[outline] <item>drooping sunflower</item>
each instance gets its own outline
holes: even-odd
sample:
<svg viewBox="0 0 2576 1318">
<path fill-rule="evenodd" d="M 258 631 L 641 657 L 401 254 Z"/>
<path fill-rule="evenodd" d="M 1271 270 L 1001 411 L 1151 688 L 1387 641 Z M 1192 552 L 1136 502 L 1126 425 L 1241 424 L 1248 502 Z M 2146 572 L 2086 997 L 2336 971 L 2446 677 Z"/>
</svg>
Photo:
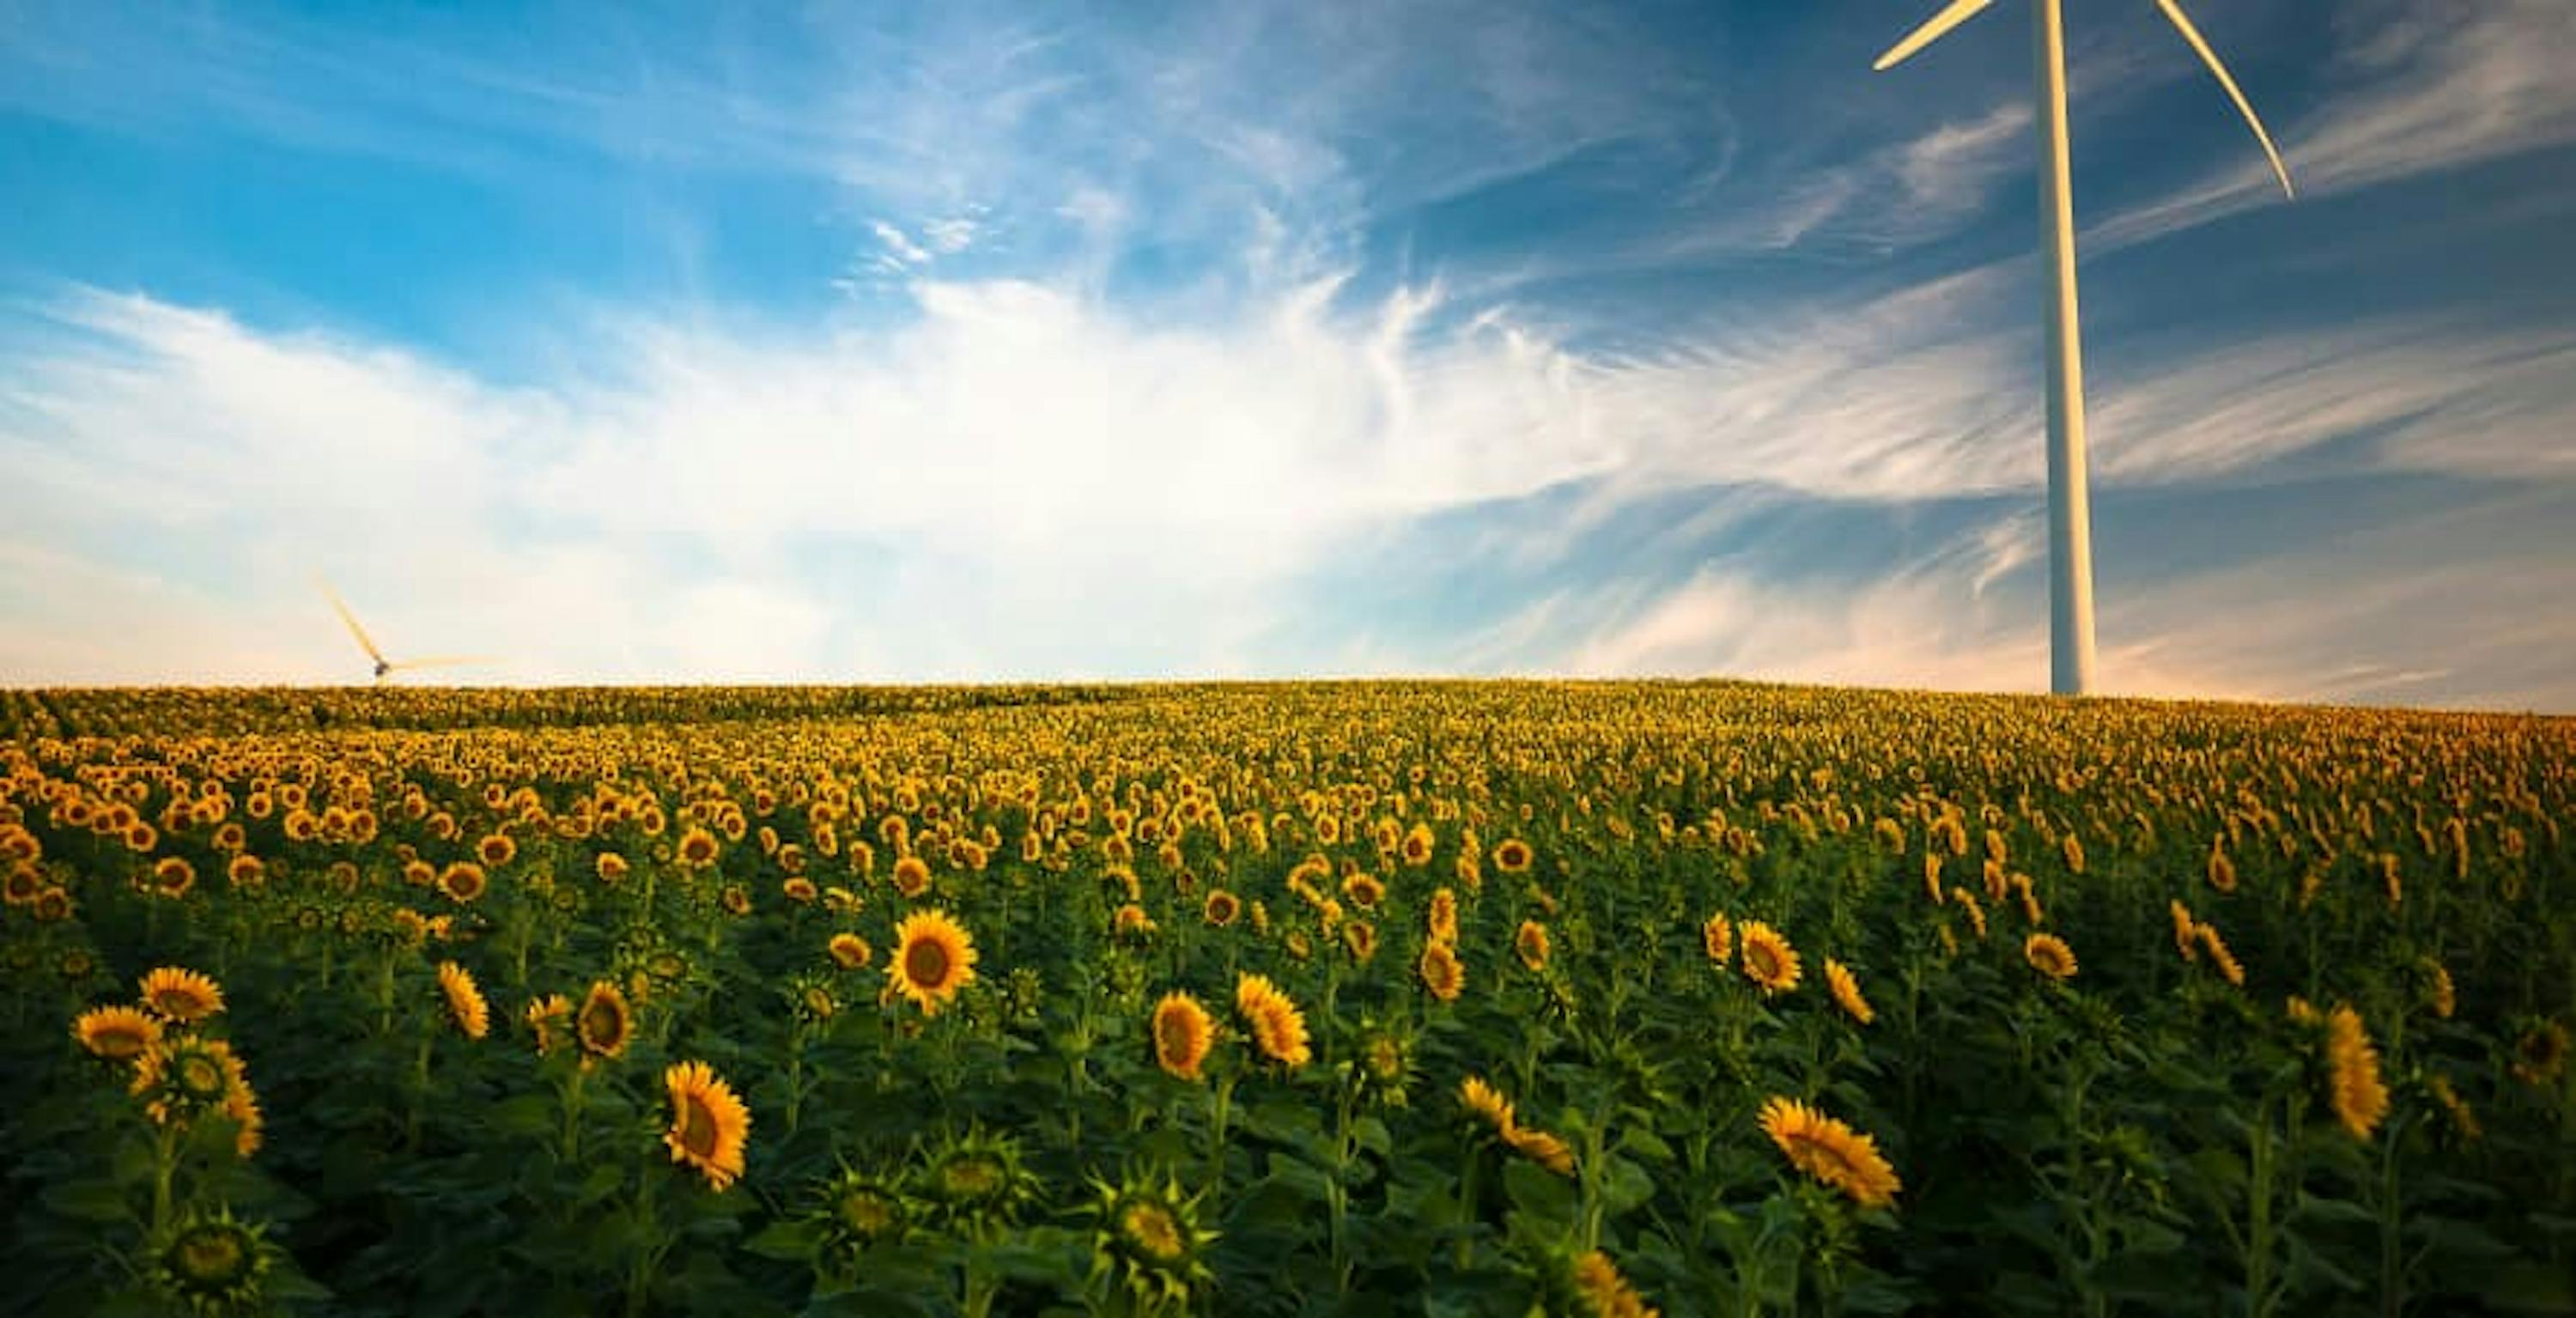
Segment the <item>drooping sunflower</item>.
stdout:
<svg viewBox="0 0 2576 1318">
<path fill-rule="evenodd" d="M 1785 937 L 1765 922 L 1746 920 L 1738 930 L 1743 972 L 1767 997 L 1795 989 L 1801 981 L 1802 969 L 1799 955 Z"/>
<path fill-rule="evenodd" d="M 703 1060 L 672 1064 L 664 1074 L 672 1109 L 671 1125 L 663 1138 L 674 1162 L 697 1167 L 715 1191 L 722 1192 L 744 1172 L 744 1153 L 751 1122 L 747 1108 L 728 1085 Z"/>
<path fill-rule="evenodd" d="M 468 1039 L 482 1039 L 489 1033 L 489 1005 L 470 971 L 454 960 L 440 962 L 437 971 L 439 986 L 444 994 L 452 1019 Z"/>
<path fill-rule="evenodd" d="M 1424 947 L 1417 968 L 1421 981 L 1434 998 L 1443 1002 L 1455 1002 L 1461 993 L 1464 985 L 1464 966 L 1448 942 L 1434 941 Z"/>
<path fill-rule="evenodd" d="M 113 1061 L 131 1061 L 162 1041 L 164 1034 L 160 1021 L 138 1009 L 121 1005 L 97 1007 L 81 1014 L 74 1022 L 73 1033 L 78 1042 L 94 1056 Z"/>
<path fill-rule="evenodd" d="M 1549 934 L 1545 926 L 1533 920 L 1524 920 L 1517 930 L 1514 941 L 1515 953 L 1526 968 L 1536 972 L 1544 970 L 1549 960 L 1550 948 Z"/>
<path fill-rule="evenodd" d="M 1952 888 L 1950 895 L 1954 902 L 1966 914 L 1972 931 L 1977 938 L 1984 939 L 1987 933 L 1987 919 L 1983 906 L 1974 894 L 1962 888 Z"/>
<path fill-rule="evenodd" d="M 911 998 L 926 1015 L 935 1015 L 940 1006 L 952 1000 L 960 988 L 974 981 L 977 952 L 966 929 L 941 910 L 921 910 L 907 916 L 895 930 L 898 945 L 887 966 L 890 991 Z"/>
<path fill-rule="evenodd" d="M 2245 981 L 2245 970 L 2214 926 L 2204 923 L 2195 924 L 2194 937 L 2199 948 L 2206 951 L 2223 978 L 2233 986 L 2241 988 Z"/>
<path fill-rule="evenodd" d="M 1620 1273 L 1606 1253 L 1595 1248 L 1576 1259 L 1570 1272 L 1574 1288 L 1595 1318 L 1659 1318 L 1660 1311 L 1646 1304 L 1641 1296 Z"/>
<path fill-rule="evenodd" d="M 475 862 L 459 861 L 448 865 L 438 876 L 437 885 L 442 894 L 460 904 L 471 904 L 488 891 L 489 881 L 486 870 Z"/>
<path fill-rule="evenodd" d="M 612 1059 L 622 1055 L 633 1036 L 633 1011 L 625 992 L 611 980 L 598 980 L 593 983 L 574 1018 L 575 1033 L 584 1051 L 596 1057 Z"/>
<path fill-rule="evenodd" d="M 857 933 L 845 931 L 833 935 L 826 946 L 832 959 L 841 969 L 854 971 L 866 967 L 872 958 L 872 949 L 866 940 Z"/>
<path fill-rule="evenodd" d="M 1573 1151 L 1562 1139 L 1546 1131 L 1526 1126 L 1517 1126 L 1503 1137 L 1510 1148 L 1551 1173 L 1562 1177 L 1571 1177 L 1576 1169 Z"/>
<path fill-rule="evenodd" d="M 1427 932 L 1433 942 L 1454 944 L 1458 938 L 1458 918 L 1456 898 L 1453 890 L 1447 886 L 1434 891 L 1428 907 Z"/>
<path fill-rule="evenodd" d="M 1239 976 L 1235 1006 L 1249 1027 L 1256 1046 L 1265 1058 L 1292 1069 L 1306 1064 L 1313 1058 L 1304 1015 L 1291 999 L 1264 976 L 1247 974 Z"/>
<path fill-rule="evenodd" d="M 1710 962 L 1722 968 L 1733 958 L 1734 934 L 1732 923 L 1724 912 L 1713 913 L 1703 924 L 1701 930 L 1704 953 Z"/>
<path fill-rule="evenodd" d="M 141 1001 L 143 1006 L 166 1021 L 179 1024 L 192 1024 L 225 1010 L 225 1000 L 216 982 L 203 974 L 185 968 L 165 966 L 151 971 L 140 981 Z"/>
<path fill-rule="evenodd" d="M 1841 1121 L 1785 1096 L 1775 1096 L 1764 1105 L 1760 1121 L 1766 1134 L 1795 1167 L 1819 1181 L 1835 1187 L 1865 1207 L 1890 1206 L 1902 1186 L 1897 1173 L 1877 1149 L 1873 1137 L 1860 1134 Z"/>
<path fill-rule="evenodd" d="M 2456 989 L 2450 972 L 2437 960 L 2427 957 L 2422 962 L 2425 978 L 2427 1002 L 2438 1019 L 2451 1019 L 2456 1009 Z"/>
<path fill-rule="evenodd" d="M 2358 1013 L 2348 1005 L 2338 1005 L 2327 1017 L 2326 1055 L 2332 1104 L 2339 1121 L 2356 1139 L 2367 1140 L 2389 1110 L 2390 1094 L 2381 1077 L 2379 1059 Z"/>
<path fill-rule="evenodd" d="M 818 886 L 809 878 L 799 875 L 782 880 L 781 891 L 792 902 L 810 905 L 819 899 L 820 892 Z"/>
<path fill-rule="evenodd" d="M 1214 1023 L 1205 1008 L 1188 992 L 1176 991 L 1165 994 L 1152 1011 L 1151 1032 L 1158 1066 L 1167 1073 L 1183 1080 L 1200 1080 L 1201 1067 L 1209 1053 L 1213 1037 Z"/>
<path fill-rule="evenodd" d="M 2078 962 L 2069 945 L 2062 939 L 2048 933 L 2033 933 L 2024 940 L 2023 953 L 2026 961 L 2036 970 L 2051 979 L 2061 981 L 2072 978 L 2078 972 Z"/>
<path fill-rule="evenodd" d="M 1825 974 L 1831 995 L 1842 1010 L 1859 1023 L 1866 1025 L 1874 1022 L 1874 1011 L 1864 997 L 1854 974 L 1839 961 L 1829 957 L 1825 962 Z"/>
</svg>

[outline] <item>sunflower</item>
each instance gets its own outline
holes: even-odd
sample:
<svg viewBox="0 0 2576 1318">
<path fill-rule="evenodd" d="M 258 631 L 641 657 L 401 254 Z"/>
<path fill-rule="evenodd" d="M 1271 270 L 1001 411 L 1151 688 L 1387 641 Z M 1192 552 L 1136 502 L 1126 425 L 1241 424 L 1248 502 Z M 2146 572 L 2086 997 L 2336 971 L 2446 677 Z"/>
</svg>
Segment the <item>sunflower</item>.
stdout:
<svg viewBox="0 0 2576 1318">
<path fill-rule="evenodd" d="M 2245 979 L 2245 973 L 2241 963 L 2236 959 L 2214 926 L 2199 922 L 2194 929 L 2195 940 L 2199 947 L 2207 952 L 2221 975 L 2233 986 L 2242 987 Z"/>
<path fill-rule="evenodd" d="M 1546 967 L 1550 952 L 1550 942 L 1548 932 L 1544 925 L 1532 920 L 1524 920 L 1517 930 L 1514 941 L 1515 953 L 1524 965 L 1532 971 L 1542 971 Z"/>
<path fill-rule="evenodd" d="M 2511 1070 L 2516 1079 L 2529 1086 L 2537 1088 L 2554 1080 L 2563 1066 L 2570 1048 L 2569 1030 L 2557 1021 L 2538 1021 L 2527 1026 L 2517 1040 Z"/>
<path fill-rule="evenodd" d="M 129 1091 L 145 1101 L 146 1110 L 154 1121 L 165 1125 L 189 1120 L 199 1113 L 225 1104 L 238 1083 L 245 1083 L 242 1064 L 225 1041 L 176 1036 L 151 1046 L 138 1056 Z"/>
<path fill-rule="evenodd" d="M 1517 838 L 1507 838 L 1496 845 L 1492 855 L 1496 870 L 1506 874 L 1517 874 L 1527 871 L 1535 854 L 1527 843 Z"/>
<path fill-rule="evenodd" d="M 1962 888 L 1953 888 L 1950 894 L 1953 900 L 1966 913 L 1971 928 L 1976 937 L 1983 940 L 1987 931 L 1987 918 L 1982 906 L 1974 894 Z"/>
<path fill-rule="evenodd" d="M 833 934 L 826 947 L 832 959 L 842 970 L 859 970 L 868 965 L 872 957 L 872 949 L 868 942 L 856 932 L 844 932 Z"/>
<path fill-rule="evenodd" d="M 471 973 L 458 963 L 451 960 L 441 962 L 437 969 L 439 985 L 445 995 L 451 1015 L 460 1030 L 470 1039 L 486 1038 L 489 1027 L 489 1006 Z"/>
<path fill-rule="evenodd" d="M 264 1143 L 264 1116 L 244 1073 L 237 1069 L 234 1073 L 222 1107 L 222 1113 L 235 1125 L 235 1150 L 238 1157 L 245 1159 L 251 1158 Z"/>
<path fill-rule="evenodd" d="M 47 885 L 45 874 L 31 862 L 14 863 L 8 870 L 4 880 L 0 880 L 0 897 L 7 905 L 20 906 L 32 904 L 38 895 Z"/>
<path fill-rule="evenodd" d="M 727 884 L 719 894 L 720 905 L 728 914 L 739 917 L 750 913 L 752 903 L 748 891 L 739 885 Z"/>
<path fill-rule="evenodd" d="M 167 1021 L 178 1024 L 192 1024 L 225 1010 L 225 1001 L 218 985 L 205 975 L 183 968 L 164 966 L 151 971 L 140 982 L 142 1006 Z"/>
<path fill-rule="evenodd" d="M 2072 978 L 2078 972 L 2078 964 L 2074 953 L 2064 940 L 2048 933 L 2033 933 L 2026 938 L 2023 948 L 2024 958 L 2032 967 L 2051 979 L 2061 981 Z"/>
<path fill-rule="evenodd" d="M 892 871 L 892 882 L 905 899 L 917 899 L 930 888 L 931 878 L 927 863 L 915 855 L 906 855 L 897 860 Z"/>
<path fill-rule="evenodd" d="M 714 864 L 719 854 L 720 845 L 714 835 L 702 826 L 692 824 L 682 835 L 675 848 L 674 857 L 683 868 L 704 869 Z"/>
<path fill-rule="evenodd" d="M 194 866 L 184 858 L 176 856 L 166 856 L 156 862 L 151 872 L 151 885 L 154 893 L 164 898 L 175 899 L 184 898 L 193 887 L 197 878 Z"/>
<path fill-rule="evenodd" d="M 1141 905 L 1131 902 L 1122 905 L 1113 913 L 1112 932 L 1115 936 L 1131 939 L 1143 939 L 1155 932 L 1155 924 Z"/>
<path fill-rule="evenodd" d="M 194 1315 L 219 1315 L 265 1311 L 263 1283 L 275 1260 L 276 1248 L 265 1240 L 263 1228 L 236 1221 L 227 1207 L 215 1213 L 192 1212 L 146 1243 L 145 1253 L 151 1285 Z"/>
<path fill-rule="evenodd" d="M 495 832 L 481 839 L 477 844 L 476 853 L 482 864 L 491 868 L 498 868 L 507 864 L 516 857 L 517 847 L 515 840 L 506 833 Z"/>
<path fill-rule="evenodd" d="M 1595 1249 L 1577 1258 L 1570 1271 L 1575 1289 L 1596 1318 L 1659 1318 L 1659 1310 L 1647 1305 L 1604 1252 Z"/>
<path fill-rule="evenodd" d="M 1210 1052 L 1214 1025 L 1206 1009 L 1189 993 L 1177 991 L 1166 994 L 1151 1012 L 1151 1031 L 1157 1063 L 1165 1072 L 1183 1080 L 1200 1080 L 1200 1068 Z"/>
<path fill-rule="evenodd" d="M 521 1018 L 534 1035 L 537 1050 L 541 1056 L 548 1054 L 563 1036 L 557 1033 L 569 1024 L 572 1014 L 572 1003 L 561 994 L 553 994 L 531 1001 L 524 1010 Z"/>
<path fill-rule="evenodd" d="M 1461 1082 L 1459 1093 L 1460 1101 L 1470 1114 L 1488 1124 L 1498 1138 L 1507 1139 L 1518 1128 L 1513 1104 L 1481 1077 L 1471 1075 Z"/>
<path fill-rule="evenodd" d="M 1295 1002 L 1264 976 L 1246 974 L 1239 977 L 1236 998 L 1237 1011 L 1249 1024 L 1255 1044 L 1266 1058 L 1291 1069 L 1305 1065 L 1312 1057 L 1306 1021 Z"/>
<path fill-rule="evenodd" d="M 1199 1228 L 1199 1199 L 1184 1198 L 1176 1181 L 1138 1184 L 1132 1180 L 1116 1187 L 1094 1180 L 1097 1193 L 1094 1276 L 1117 1271 L 1132 1294 L 1147 1306 L 1159 1303 L 1186 1304 L 1194 1289 L 1214 1280 L 1202 1257 L 1207 1246 L 1218 1238 L 1215 1232 Z"/>
<path fill-rule="evenodd" d="M 1874 1022 L 1874 1011 L 1864 997 L 1853 973 L 1839 961 L 1829 957 L 1825 962 L 1825 976 L 1832 996 L 1838 1005 L 1857 1022 L 1866 1025 Z"/>
<path fill-rule="evenodd" d="M 1573 1151 L 1561 1138 L 1539 1129 L 1521 1126 L 1505 1134 L 1503 1138 L 1513 1150 L 1555 1175 L 1569 1177 L 1574 1174 L 1575 1166 Z"/>
<path fill-rule="evenodd" d="M 1364 911 L 1374 911 L 1385 895 L 1385 885 L 1372 875 L 1365 873 L 1355 873 L 1343 879 L 1339 891 L 1358 909 Z"/>
<path fill-rule="evenodd" d="M 255 888 L 264 880 L 266 869 L 265 864 L 258 856 L 245 853 L 233 856 L 228 862 L 226 868 L 226 878 L 230 885 L 239 888 Z"/>
<path fill-rule="evenodd" d="M 1458 938 L 1458 918 L 1456 898 L 1452 888 L 1442 887 L 1434 891 L 1428 907 L 1426 931 L 1433 942 L 1454 944 Z"/>
<path fill-rule="evenodd" d="M 625 879 L 630 871 L 627 861 L 617 852 L 608 851 L 598 854 L 594 863 L 595 874 L 601 883 L 608 886 L 615 886 Z"/>
<path fill-rule="evenodd" d="M 1345 949 L 1354 961 L 1365 962 L 1372 959 L 1377 948 L 1377 933 L 1374 925 L 1364 920 L 1352 920 L 1341 927 L 1341 940 Z"/>
<path fill-rule="evenodd" d="M 721 1192 L 744 1172 L 744 1150 L 752 1120 L 746 1107 L 730 1087 L 702 1060 L 670 1065 L 664 1076 L 672 1107 L 672 1120 L 664 1139 L 674 1163 L 685 1163 L 701 1170 L 713 1190 Z"/>
<path fill-rule="evenodd" d="M 1721 968 L 1733 958 L 1734 932 L 1731 920 L 1722 912 L 1711 914 L 1701 927 L 1703 950 L 1708 960 Z"/>
<path fill-rule="evenodd" d="M 483 867 L 472 862 L 458 861 L 447 866 L 438 876 L 437 885 L 443 894 L 459 904 L 470 904 L 484 895 L 489 887 L 488 875 Z"/>
<path fill-rule="evenodd" d="M 94 1056 L 114 1061 L 131 1061 L 163 1040 L 163 1029 L 158 1019 L 138 1009 L 124 1006 L 103 1006 L 82 1013 L 74 1022 L 73 1033 L 78 1042 Z"/>
<path fill-rule="evenodd" d="M 2381 1077 L 2378 1053 L 2370 1042 L 2359 1014 L 2348 1005 L 2338 1005 L 2327 1017 L 2326 1055 L 2331 1099 L 2339 1122 L 2357 1139 L 2366 1140 L 2388 1112 L 2391 1096 Z"/>
<path fill-rule="evenodd" d="M 799 875 L 782 880 L 781 891 L 788 899 L 799 904 L 811 904 L 818 900 L 820 894 L 818 886 L 810 879 Z"/>
<path fill-rule="evenodd" d="M 2447 968 L 2437 961 L 2427 957 L 2422 963 L 2426 981 L 2428 1004 L 2439 1019 L 2451 1019 L 2456 1009 L 2456 992 L 2454 982 Z"/>
<path fill-rule="evenodd" d="M 829 1242 L 846 1255 L 853 1255 L 877 1243 L 902 1237 L 911 1225 L 912 1207 L 898 1186 L 864 1172 L 846 1167 L 824 1189 L 824 1228 Z"/>
<path fill-rule="evenodd" d="M 1425 947 L 1418 961 L 1418 974 L 1426 989 L 1440 1002 L 1455 1002 L 1464 986 L 1464 967 L 1449 943 L 1434 940 Z"/>
<path fill-rule="evenodd" d="M 1241 915 L 1241 902 L 1234 894 L 1224 888 L 1214 888 L 1209 891 L 1204 901 L 1202 915 L 1205 923 L 1214 927 L 1228 927 Z"/>
<path fill-rule="evenodd" d="M 908 916 L 896 927 L 897 948 L 886 969 L 891 991 L 910 998 L 928 1015 L 935 1015 L 940 1005 L 952 1000 L 960 988 L 974 981 L 978 955 L 967 930 L 942 911 L 924 909 Z"/>
<path fill-rule="evenodd" d="M 1865 1207 L 1889 1206 L 1902 1186 L 1897 1174 L 1877 1149 L 1873 1137 L 1857 1133 L 1840 1120 L 1828 1117 L 1802 1103 L 1777 1095 L 1768 1101 L 1760 1114 L 1763 1130 L 1793 1165 L 1815 1179 L 1835 1187 Z"/>
<path fill-rule="evenodd" d="M 2169 914 L 2175 945 L 2180 956 L 2187 962 L 2197 961 L 2198 953 L 2197 922 L 2188 907 L 2179 900 L 2169 900 Z"/>
<path fill-rule="evenodd" d="M 1768 996 L 1796 989 L 1801 980 L 1801 962 L 1794 948 L 1780 933 L 1764 922 L 1748 920 L 1740 926 L 1741 962 L 1745 975 Z"/>
<path fill-rule="evenodd" d="M 574 1018 L 575 1034 L 586 1053 L 612 1059 L 621 1055 L 631 1040 L 633 1032 L 633 1012 L 626 993 L 612 981 L 598 980 L 593 983 Z"/>
<path fill-rule="evenodd" d="M 975 1127 L 962 1137 L 952 1137 L 930 1155 L 918 1178 L 922 1193 L 948 1222 L 973 1227 L 1012 1220 L 1042 1189 L 1037 1177 L 1027 1168 L 1018 1141 L 1007 1135 L 993 1135 Z"/>
</svg>

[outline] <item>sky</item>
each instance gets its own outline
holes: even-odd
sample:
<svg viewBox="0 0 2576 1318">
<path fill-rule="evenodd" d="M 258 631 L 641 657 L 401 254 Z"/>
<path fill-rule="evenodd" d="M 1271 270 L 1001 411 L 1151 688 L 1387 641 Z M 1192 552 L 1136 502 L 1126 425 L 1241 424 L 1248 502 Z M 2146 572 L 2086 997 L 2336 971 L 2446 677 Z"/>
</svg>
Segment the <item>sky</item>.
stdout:
<svg viewBox="0 0 2576 1318">
<path fill-rule="evenodd" d="M 345 682 L 368 674 L 317 582 L 328 580 L 391 656 L 490 655 L 421 679 L 464 682 L 955 681 L 1409 675 L 1730 676 L 1938 689 L 2043 691 L 2048 677 L 2042 331 L 2027 3 L 2007 0 L 1888 73 L 1870 62 L 1937 6 L 1929 0 L 1049 3 L 303 5 L 0 1 L 0 684 Z M 2299 193 L 2287 202 L 2225 95 L 2147 0 L 2073 0 L 2067 20 L 2103 690 L 2123 694 L 2576 711 L 2576 33 L 2567 0 L 2186 0 L 2277 139 Z"/>
</svg>

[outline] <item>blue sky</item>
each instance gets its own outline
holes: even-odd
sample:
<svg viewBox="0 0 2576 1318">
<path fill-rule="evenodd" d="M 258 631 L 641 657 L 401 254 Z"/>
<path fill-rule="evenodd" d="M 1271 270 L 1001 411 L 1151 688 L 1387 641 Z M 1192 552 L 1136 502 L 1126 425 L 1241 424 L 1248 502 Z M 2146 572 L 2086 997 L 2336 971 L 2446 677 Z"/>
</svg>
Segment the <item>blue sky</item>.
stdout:
<svg viewBox="0 0 2576 1318">
<path fill-rule="evenodd" d="M 390 651 L 493 653 L 481 681 L 948 680 L 1453 673 L 1702 674 L 1987 690 L 2040 690 L 2047 678 L 2038 269 L 2026 11 L 2009 0 L 1892 73 L 1868 64 L 1934 4 L 1417 3 L 286 6 L 12 2 L 0 19 L 0 682 L 314 681 L 365 676 L 312 582 L 326 572 Z M 2301 194 L 2285 204 L 2226 99 L 2149 3 L 2078 2 L 2068 15 L 2104 686 L 2129 693 L 2576 710 L 2576 79 L 2576 30 L 2563 1 L 2201 0 L 2193 12 L 2274 130 Z"/>
</svg>

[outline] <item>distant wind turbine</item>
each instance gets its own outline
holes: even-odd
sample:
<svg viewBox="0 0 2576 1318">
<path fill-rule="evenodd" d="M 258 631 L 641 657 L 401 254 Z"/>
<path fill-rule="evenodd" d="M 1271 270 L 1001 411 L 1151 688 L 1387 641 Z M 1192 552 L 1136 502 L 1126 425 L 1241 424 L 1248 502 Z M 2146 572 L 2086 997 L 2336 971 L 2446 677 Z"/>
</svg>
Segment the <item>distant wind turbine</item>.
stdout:
<svg viewBox="0 0 2576 1318">
<path fill-rule="evenodd" d="M 2047 394 L 2053 692 L 2086 695 L 2093 689 L 2095 652 L 2085 432 L 2069 160 L 2061 0 L 2032 0 L 2041 179 L 2041 230 L 2052 286 L 2048 307 Z M 2253 131 L 2287 196 L 2294 196 L 2287 171 L 2264 126 L 2225 66 L 2175 0 L 2154 1 L 2215 77 Z M 1989 6 L 1993 0 L 1954 0 L 1878 58 L 1873 70 L 1888 70 Z"/>
<path fill-rule="evenodd" d="M 374 682 L 381 685 L 392 673 L 491 662 L 487 656 L 456 656 L 416 659 L 397 662 L 388 660 L 330 585 L 317 575 L 316 583 L 328 598 L 353 637 L 372 660 Z"/>
</svg>

